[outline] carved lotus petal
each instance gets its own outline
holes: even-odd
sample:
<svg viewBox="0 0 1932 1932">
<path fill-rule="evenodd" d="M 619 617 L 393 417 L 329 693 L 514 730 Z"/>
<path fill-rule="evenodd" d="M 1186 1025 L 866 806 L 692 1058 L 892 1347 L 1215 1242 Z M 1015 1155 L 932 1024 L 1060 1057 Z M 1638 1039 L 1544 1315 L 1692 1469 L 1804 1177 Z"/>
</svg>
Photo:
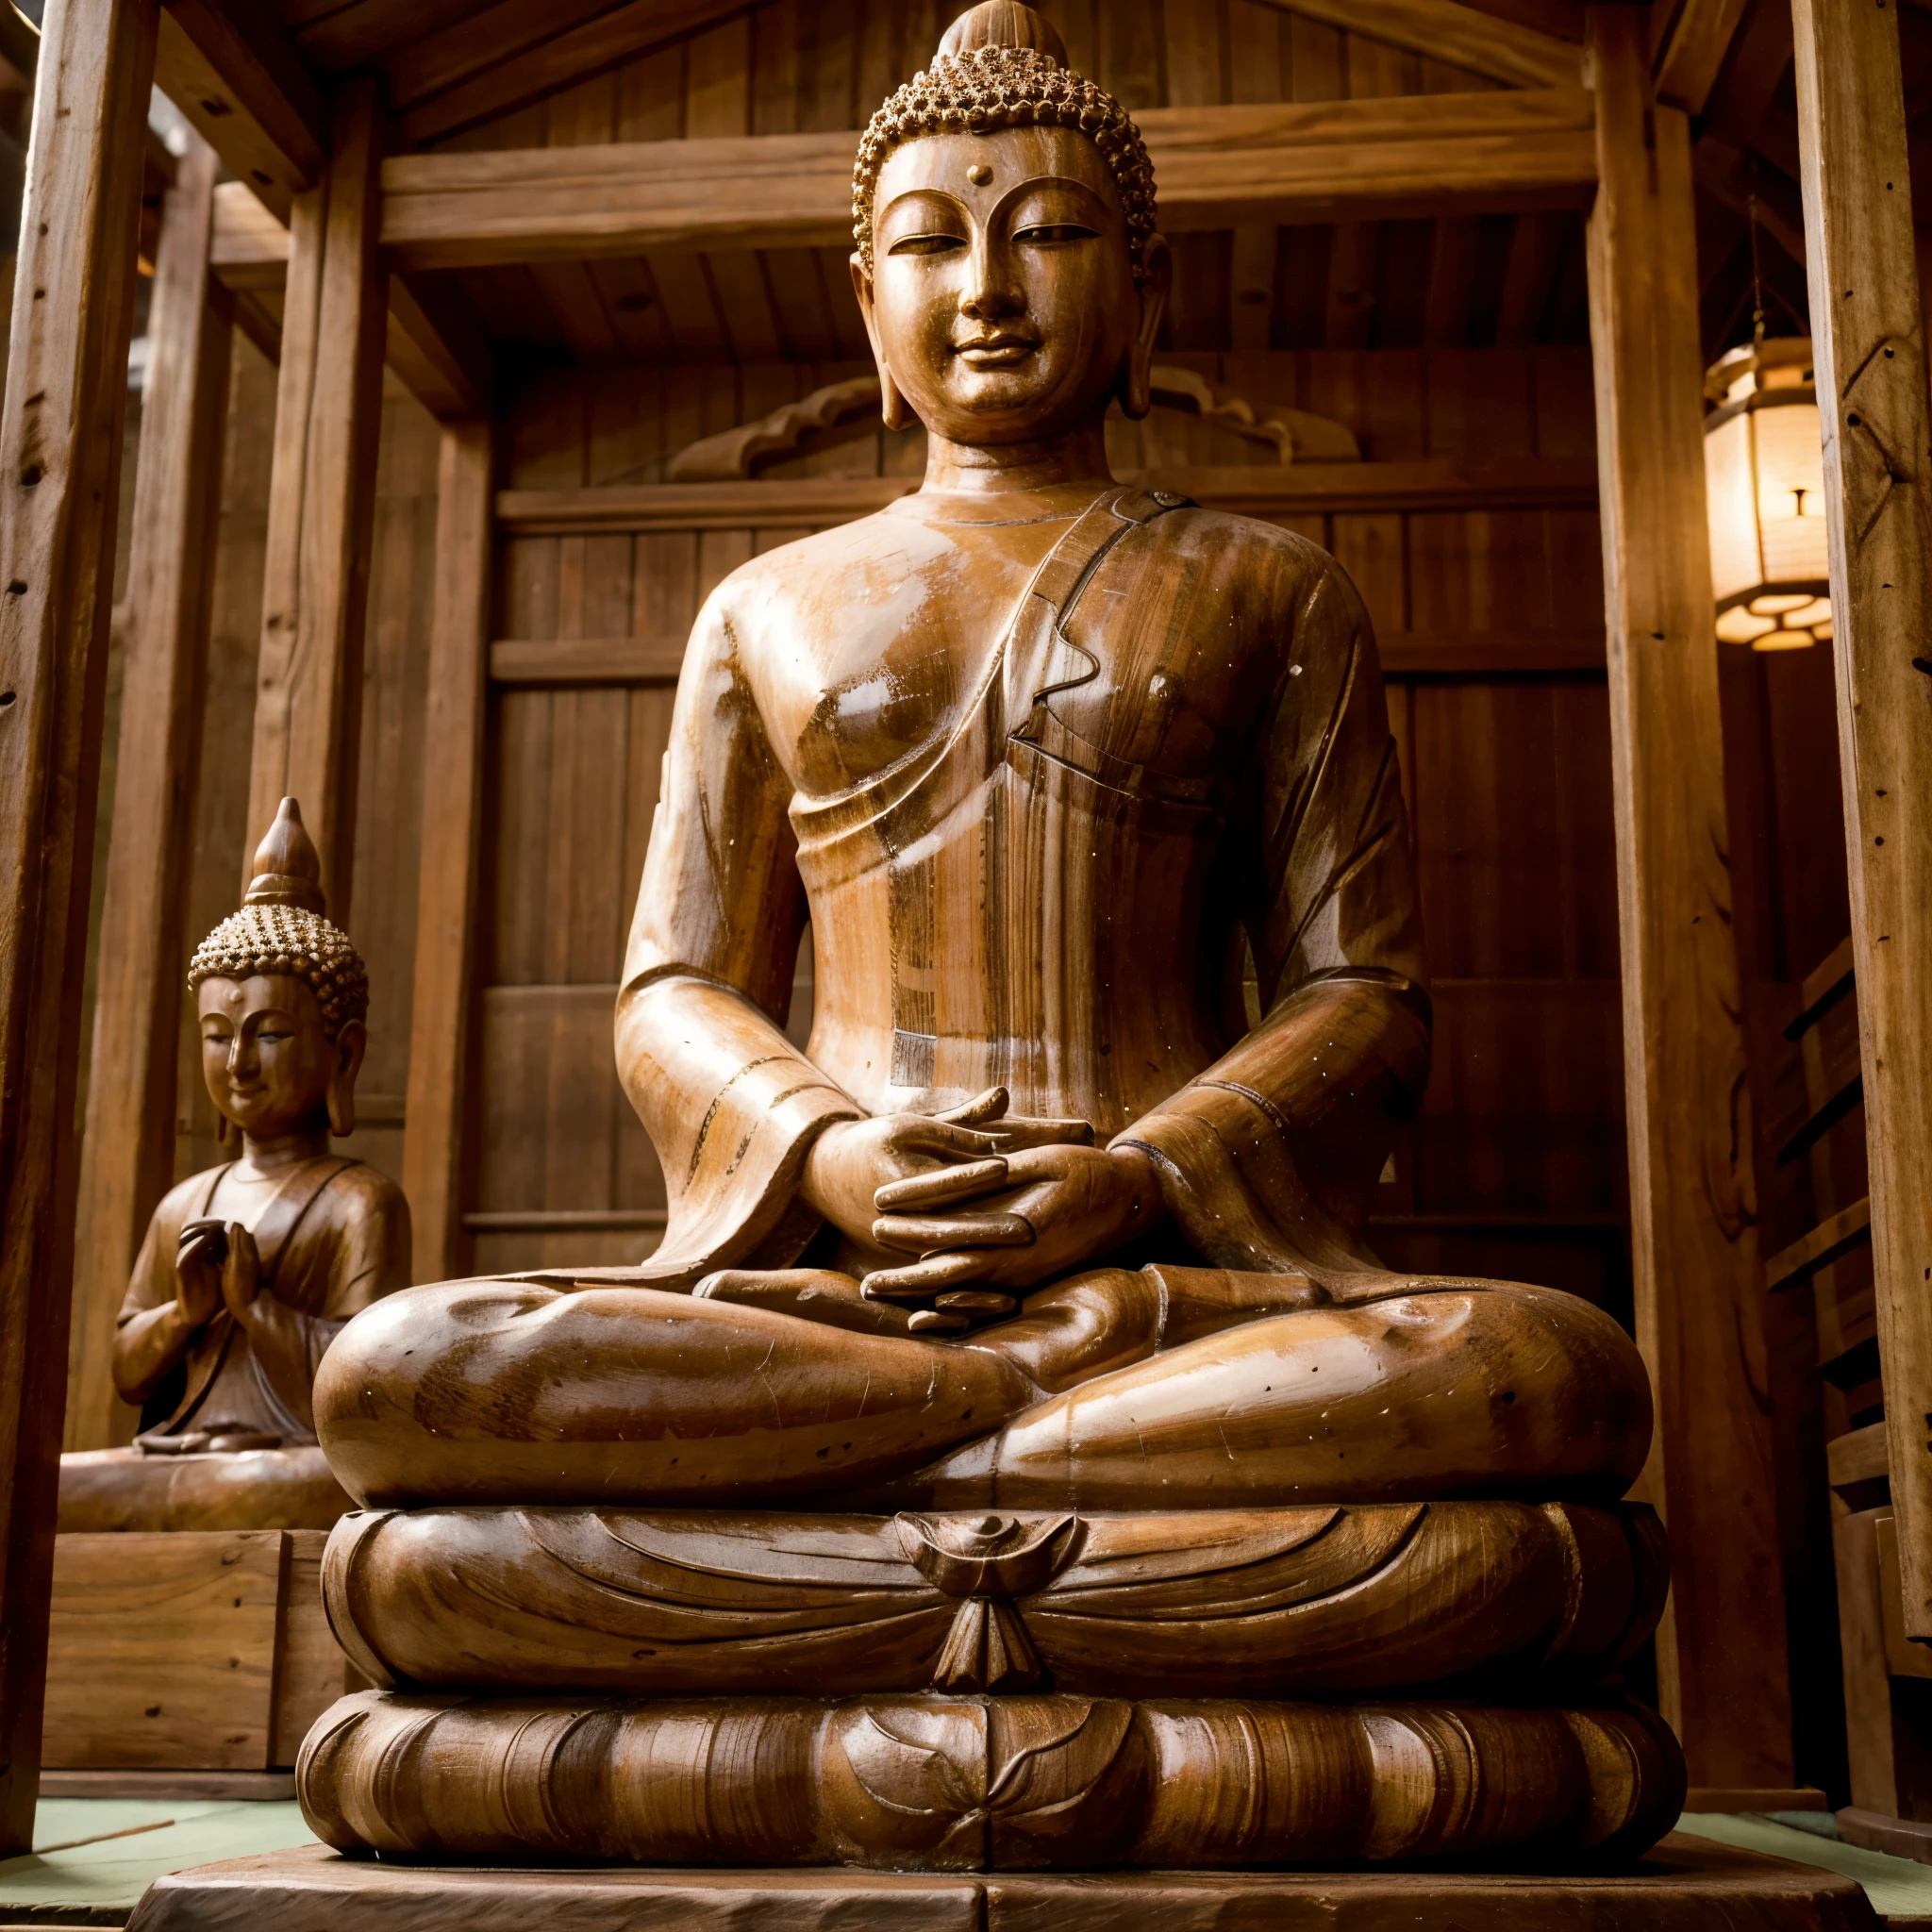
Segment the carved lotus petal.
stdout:
<svg viewBox="0 0 1932 1932">
<path fill-rule="evenodd" d="M 1003 1516 L 927 1516 L 903 1512 L 895 1520 L 901 1543 L 908 1557 L 933 1587 L 949 1596 L 1011 1598 L 1042 1590 L 1074 1557 L 1080 1541 L 1081 1521 L 1074 1514 L 1052 1518 Z"/>
</svg>

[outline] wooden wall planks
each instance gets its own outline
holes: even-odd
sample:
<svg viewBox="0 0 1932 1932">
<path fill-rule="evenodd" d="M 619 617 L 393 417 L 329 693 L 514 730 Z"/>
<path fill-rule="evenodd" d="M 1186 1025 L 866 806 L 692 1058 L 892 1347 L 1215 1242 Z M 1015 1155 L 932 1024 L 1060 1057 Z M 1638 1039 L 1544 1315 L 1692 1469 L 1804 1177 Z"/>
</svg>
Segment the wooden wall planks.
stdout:
<svg viewBox="0 0 1932 1932">
<path fill-rule="evenodd" d="M 358 1085 L 358 1131 L 340 1146 L 399 1179 L 413 977 L 422 770 L 437 500 L 438 425 L 412 398 L 398 394 L 383 402 L 363 676 L 356 859 L 357 895 L 348 931 L 369 966 L 372 987 L 371 1044 Z M 247 759 L 255 701 L 275 372 L 249 344 L 237 341 L 230 399 L 201 774 L 197 793 L 185 944 L 188 951 L 236 906 L 236 863 L 247 841 Z M 184 1177 L 225 1157 L 213 1139 L 214 1116 L 202 1082 L 192 1005 L 184 999 L 177 1091 L 175 1177 Z"/>
</svg>

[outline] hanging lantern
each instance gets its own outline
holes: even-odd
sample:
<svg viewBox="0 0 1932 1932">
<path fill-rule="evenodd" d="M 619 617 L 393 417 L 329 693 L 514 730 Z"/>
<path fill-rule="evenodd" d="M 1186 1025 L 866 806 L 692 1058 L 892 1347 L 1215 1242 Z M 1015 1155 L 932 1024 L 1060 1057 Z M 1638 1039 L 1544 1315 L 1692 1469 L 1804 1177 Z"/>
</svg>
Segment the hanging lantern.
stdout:
<svg viewBox="0 0 1932 1932">
<path fill-rule="evenodd" d="M 1708 518 L 1718 638 L 1764 651 L 1805 647 L 1832 638 L 1820 421 L 1813 382 L 1811 341 L 1801 338 L 1761 339 L 1726 354 L 1706 374 L 1706 397 L 1716 406 L 1705 418 Z"/>
</svg>

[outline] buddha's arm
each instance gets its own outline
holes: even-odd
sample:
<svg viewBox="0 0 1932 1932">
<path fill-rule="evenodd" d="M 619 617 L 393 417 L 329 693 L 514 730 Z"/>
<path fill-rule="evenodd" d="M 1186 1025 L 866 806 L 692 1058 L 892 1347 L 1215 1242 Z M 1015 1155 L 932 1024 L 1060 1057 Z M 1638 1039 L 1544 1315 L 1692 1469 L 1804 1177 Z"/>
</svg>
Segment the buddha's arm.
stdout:
<svg viewBox="0 0 1932 1932">
<path fill-rule="evenodd" d="M 175 1244 L 173 1227 L 162 1228 L 159 1209 L 147 1229 L 120 1314 L 111 1364 L 116 1391 L 124 1401 L 138 1407 L 146 1401 L 169 1371 L 185 1356 L 205 1324 L 189 1319 L 176 1297 L 173 1267 Z"/>
<path fill-rule="evenodd" d="M 680 683 L 616 1015 L 616 1059 L 623 1082 L 662 1163 L 670 1214 L 665 1239 L 649 1265 L 659 1285 L 688 1287 L 720 1266 L 785 1267 L 817 1226 L 817 1216 L 796 1198 L 798 1178 L 814 1137 L 828 1122 L 863 1115 L 782 1033 L 806 908 L 788 810 L 791 789 L 769 745 L 730 625 L 715 597 L 697 622 Z"/>
<path fill-rule="evenodd" d="M 1118 1137 L 1155 1158 L 1166 1204 L 1195 1249 L 1223 1267 L 1274 1271 L 1306 1262 L 1335 1269 L 1361 1266 L 1360 1230 L 1373 1187 L 1401 1125 L 1417 1105 L 1429 1067 L 1429 1014 L 1400 778 L 1369 623 L 1352 586 L 1332 567 L 1303 603 L 1282 650 L 1275 699 L 1247 791 L 1228 832 L 1265 1013 L 1261 1023 L 1197 1079 Z"/>
</svg>

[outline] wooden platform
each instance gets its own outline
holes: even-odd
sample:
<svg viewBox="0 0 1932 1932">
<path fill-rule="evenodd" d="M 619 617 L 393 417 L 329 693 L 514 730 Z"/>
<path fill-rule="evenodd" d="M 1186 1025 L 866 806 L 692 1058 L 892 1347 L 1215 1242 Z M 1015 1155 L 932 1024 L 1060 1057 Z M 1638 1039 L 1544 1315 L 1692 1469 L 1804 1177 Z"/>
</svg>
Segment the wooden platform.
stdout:
<svg viewBox="0 0 1932 1932">
<path fill-rule="evenodd" d="M 345 1858 L 318 1845 L 201 1867 L 157 1880 L 129 1922 L 130 1932 L 525 1932 L 535 1922 L 559 1932 L 1231 1932 L 1265 1926 L 1276 1932 L 1456 1932 L 1477 1924 L 1491 1932 L 1863 1932 L 1879 1924 L 1857 1884 L 1825 1872 L 1675 1833 L 1628 1873 L 1580 1878 L 1432 1873 L 1136 1873 L 945 1877 L 829 1871 L 741 1872 L 432 1869 Z"/>
<path fill-rule="evenodd" d="M 180 1772 L 265 1774 L 291 1767 L 309 1725 L 348 1688 L 359 1685 L 330 1632 L 319 1586 L 325 1530 L 265 1530 L 64 1533 L 56 1537 L 42 1751 L 49 1772 Z M 171 1795 L 292 1797 L 292 1786 L 197 1790 L 176 1783 L 165 1788 Z M 93 1795 L 87 1784 L 49 1788 L 49 1795 Z M 139 1785 L 113 1787 L 112 1795 L 133 1795 Z"/>
</svg>

